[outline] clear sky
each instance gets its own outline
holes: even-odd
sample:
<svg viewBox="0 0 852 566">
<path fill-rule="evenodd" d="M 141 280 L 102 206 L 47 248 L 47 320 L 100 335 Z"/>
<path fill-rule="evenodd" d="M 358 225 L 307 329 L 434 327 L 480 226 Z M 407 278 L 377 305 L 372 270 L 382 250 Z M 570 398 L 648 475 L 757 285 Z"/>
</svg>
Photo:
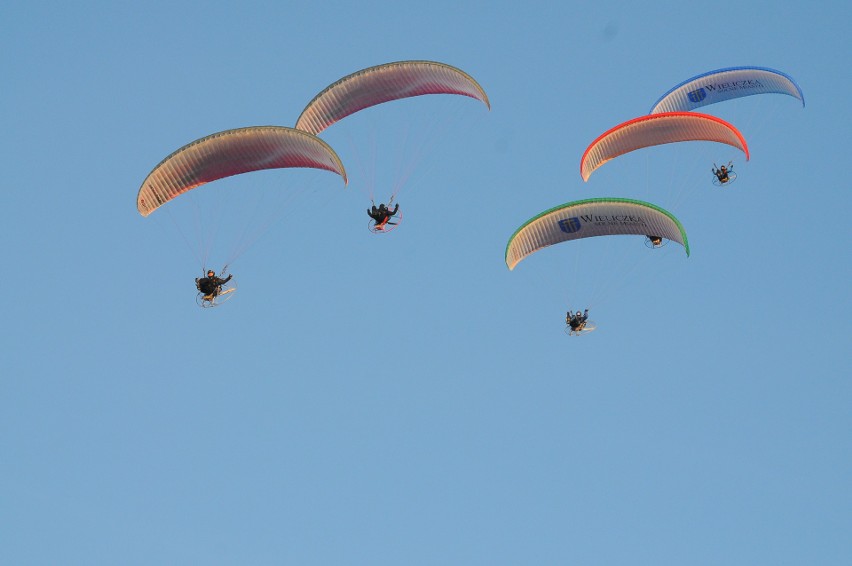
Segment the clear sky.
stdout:
<svg viewBox="0 0 852 566">
<path fill-rule="evenodd" d="M 852 7 L 848 2 L 509 2 L 245 2 L 51 3 L 8 1 L 0 6 L 0 103 L 2 107 L 0 227 L 5 245 L 0 353 L 0 562 L 7 564 L 471 564 L 838 565 L 852 562 L 852 427 L 849 178 Z M 342 121 L 324 135 L 349 169 L 349 188 L 329 172 L 315 175 L 312 191 L 286 209 L 231 267 L 240 287 L 233 300 L 217 309 L 198 309 L 193 282 L 201 265 L 181 234 L 192 228 L 191 213 L 176 207 L 143 219 L 135 209 L 136 192 L 148 172 L 174 149 L 212 132 L 252 125 L 292 125 L 307 102 L 327 84 L 364 67 L 405 59 L 435 59 L 465 69 L 487 90 L 493 109 L 464 98 L 453 104 L 416 98 L 374 109 L 375 126 Z M 706 109 L 742 128 L 752 160 L 701 143 L 701 159 L 669 145 L 606 164 L 585 184 L 578 173 L 581 153 L 603 130 L 645 113 L 666 89 L 700 72 L 742 64 L 782 69 L 801 84 L 807 104 L 776 94 Z M 691 258 L 676 244 L 650 251 L 637 239 L 543 250 L 509 272 L 502 258 L 508 238 L 524 221 L 549 207 L 592 196 L 636 197 L 662 206 L 680 218 L 690 238 Z M 397 146 L 397 137 L 369 133 L 386 116 L 445 126 L 400 196 L 405 222 L 392 234 L 377 236 L 367 231 L 368 179 L 355 154 L 371 144 Z M 566 308 L 590 307 L 597 331 L 575 339 L 562 332 Z M 734 158 L 739 179 L 725 191 L 710 184 L 711 163 Z M 259 191 L 297 185 L 285 170 L 255 182 Z M 202 203 L 218 189 L 204 186 L 195 197 Z M 391 166 L 377 158 L 377 178 Z"/>
</svg>

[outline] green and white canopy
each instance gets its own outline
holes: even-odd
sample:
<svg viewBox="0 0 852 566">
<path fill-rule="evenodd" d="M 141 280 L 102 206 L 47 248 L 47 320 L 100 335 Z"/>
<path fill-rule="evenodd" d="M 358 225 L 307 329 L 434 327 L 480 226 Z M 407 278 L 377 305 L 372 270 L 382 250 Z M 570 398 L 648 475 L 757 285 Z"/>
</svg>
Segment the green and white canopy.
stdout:
<svg viewBox="0 0 852 566">
<path fill-rule="evenodd" d="M 510 271 L 524 258 L 541 249 L 559 243 L 597 236 L 626 235 L 638 235 L 664 238 L 681 244 L 689 256 L 687 235 L 681 223 L 669 212 L 655 205 L 643 201 L 620 198 L 597 198 L 570 202 L 547 210 L 529 220 L 516 230 L 509 240 L 506 249 L 505 260 Z"/>
</svg>

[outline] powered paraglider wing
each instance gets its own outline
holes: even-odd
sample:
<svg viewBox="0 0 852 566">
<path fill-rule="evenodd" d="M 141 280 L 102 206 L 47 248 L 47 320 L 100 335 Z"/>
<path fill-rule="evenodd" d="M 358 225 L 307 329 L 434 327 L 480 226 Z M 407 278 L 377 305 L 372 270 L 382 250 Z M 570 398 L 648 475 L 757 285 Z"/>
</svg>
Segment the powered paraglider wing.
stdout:
<svg viewBox="0 0 852 566">
<path fill-rule="evenodd" d="M 590 144 L 582 156 L 580 167 L 582 177 L 586 182 L 594 171 L 607 162 L 619 156 L 642 148 L 671 143 L 691 141 L 707 141 L 727 144 L 744 152 L 748 161 L 749 155 L 747 144 L 741 133 L 731 124 L 717 117 L 703 114 L 686 112 L 670 112 L 639 117 L 616 126 L 605 132 Z"/>
<path fill-rule="evenodd" d="M 772 93 L 788 95 L 800 100 L 804 106 L 804 97 L 801 89 L 792 77 L 780 71 L 763 67 L 732 67 L 707 72 L 691 78 L 677 85 L 664 94 L 651 108 L 650 114 L 679 111 L 688 111 L 719 102 L 752 95 Z"/>
<path fill-rule="evenodd" d="M 142 184 L 137 196 L 137 209 L 142 216 L 147 216 L 165 203 L 190 190 L 209 182 L 244 173 L 266 169 L 287 168 L 312 168 L 330 171 L 338 174 L 346 181 L 346 172 L 340 159 L 331 147 L 324 141 L 308 133 L 291 128 L 275 126 L 257 126 L 224 131 L 201 138 L 179 149 L 167 157 L 151 171 Z"/>
<path fill-rule="evenodd" d="M 429 94 L 451 94 L 467 96 L 482 101 L 490 110 L 490 103 L 484 90 L 471 76 L 459 69 L 443 63 L 428 61 L 402 61 L 370 67 L 342 78 L 319 93 L 305 108 L 296 122 L 296 128 L 316 135 L 338 121 L 360 110 L 390 101 Z"/>
<path fill-rule="evenodd" d="M 653 204 L 636 200 L 616 198 L 596 198 L 566 203 L 543 212 L 523 224 L 509 239 L 505 254 L 506 266 L 511 270 L 522 260 L 536 251 L 555 244 L 589 237 L 619 235 L 656 236 L 680 243 L 689 256 L 689 247 L 686 233 L 681 223 L 669 212 Z"/>
</svg>

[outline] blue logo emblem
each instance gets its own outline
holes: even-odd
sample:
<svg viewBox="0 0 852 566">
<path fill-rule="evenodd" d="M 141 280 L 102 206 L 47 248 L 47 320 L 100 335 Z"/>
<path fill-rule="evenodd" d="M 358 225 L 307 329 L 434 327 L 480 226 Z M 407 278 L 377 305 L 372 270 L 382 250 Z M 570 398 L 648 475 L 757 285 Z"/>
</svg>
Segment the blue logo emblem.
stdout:
<svg viewBox="0 0 852 566">
<path fill-rule="evenodd" d="M 559 221 L 558 224 L 561 230 L 566 233 L 573 233 L 579 231 L 581 228 L 581 224 L 579 218 L 575 217 L 564 219 Z"/>
<path fill-rule="evenodd" d="M 702 87 L 698 89 L 687 93 L 687 96 L 690 102 L 697 103 L 703 101 L 706 97 L 706 90 Z"/>
</svg>

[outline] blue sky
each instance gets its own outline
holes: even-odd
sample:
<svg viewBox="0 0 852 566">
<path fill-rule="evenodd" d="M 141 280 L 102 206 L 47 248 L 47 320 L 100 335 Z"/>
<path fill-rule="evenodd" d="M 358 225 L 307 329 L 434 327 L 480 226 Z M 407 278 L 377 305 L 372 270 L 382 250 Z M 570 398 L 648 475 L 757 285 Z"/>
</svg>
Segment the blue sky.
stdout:
<svg viewBox="0 0 852 566">
<path fill-rule="evenodd" d="M 849 148 L 849 4 L 842 2 L 716 2 L 711 10 L 683 2 L 463 3 L 152 3 L 136 7 L 94 2 L 71 5 L 11 1 L 0 7 L 3 126 L 0 225 L 6 245 L 0 383 L 0 549 L 8 564 L 847 564 L 852 554 L 852 425 L 850 373 Z M 240 285 L 234 300 L 218 309 L 199 310 L 193 299 L 199 263 L 175 226 L 192 224 L 185 210 L 143 219 L 134 208 L 140 182 L 163 157 L 196 138 L 229 128 L 269 124 L 292 126 L 305 104 L 328 83 L 364 67 L 404 59 L 432 59 L 460 67 L 480 81 L 493 105 L 411 99 L 385 111 L 423 125 L 450 106 L 449 134 L 432 145 L 400 198 L 405 223 L 386 237 L 367 232 L 365 185 L 351 142 L 385 127 L 382 107 L 371 114 L 379 125 L 337 124 L 325 134 L 350 171 L 349 188 L 327 173 L 231 266 Z M 723 192 L 710 185 L 709 170 L 718 148 L 658 148 L 607 164 L 583 184 L 579 156 L 600 132 L 643 113 L 671 86 L 702 71 L 736 65 L 758 65 L 785 70 L 801 85 L 808 105 L 780 96 L 722 104 L 711 111 L 741 128 L 751 147 L 751 161 L 737 161 L 738 183 Z M 597 195 L 646 199 L 671 211 L 684 223 L 693 253 L 688 260 L 674 244 L 657 253 L 632 240 L 541 251 L 509 273 L 502 259 L 507 239 L 523 221 L 554 205 Z M 603 288 L 610 289 L 591 309 L 599 330 L 576 340 L 563 334 L 564 312 Z M 371 139 L 392 149 L 398 143 L 381 132 Z M 293 187 L 285 170 L 268 181 Z"/>
</svg>

